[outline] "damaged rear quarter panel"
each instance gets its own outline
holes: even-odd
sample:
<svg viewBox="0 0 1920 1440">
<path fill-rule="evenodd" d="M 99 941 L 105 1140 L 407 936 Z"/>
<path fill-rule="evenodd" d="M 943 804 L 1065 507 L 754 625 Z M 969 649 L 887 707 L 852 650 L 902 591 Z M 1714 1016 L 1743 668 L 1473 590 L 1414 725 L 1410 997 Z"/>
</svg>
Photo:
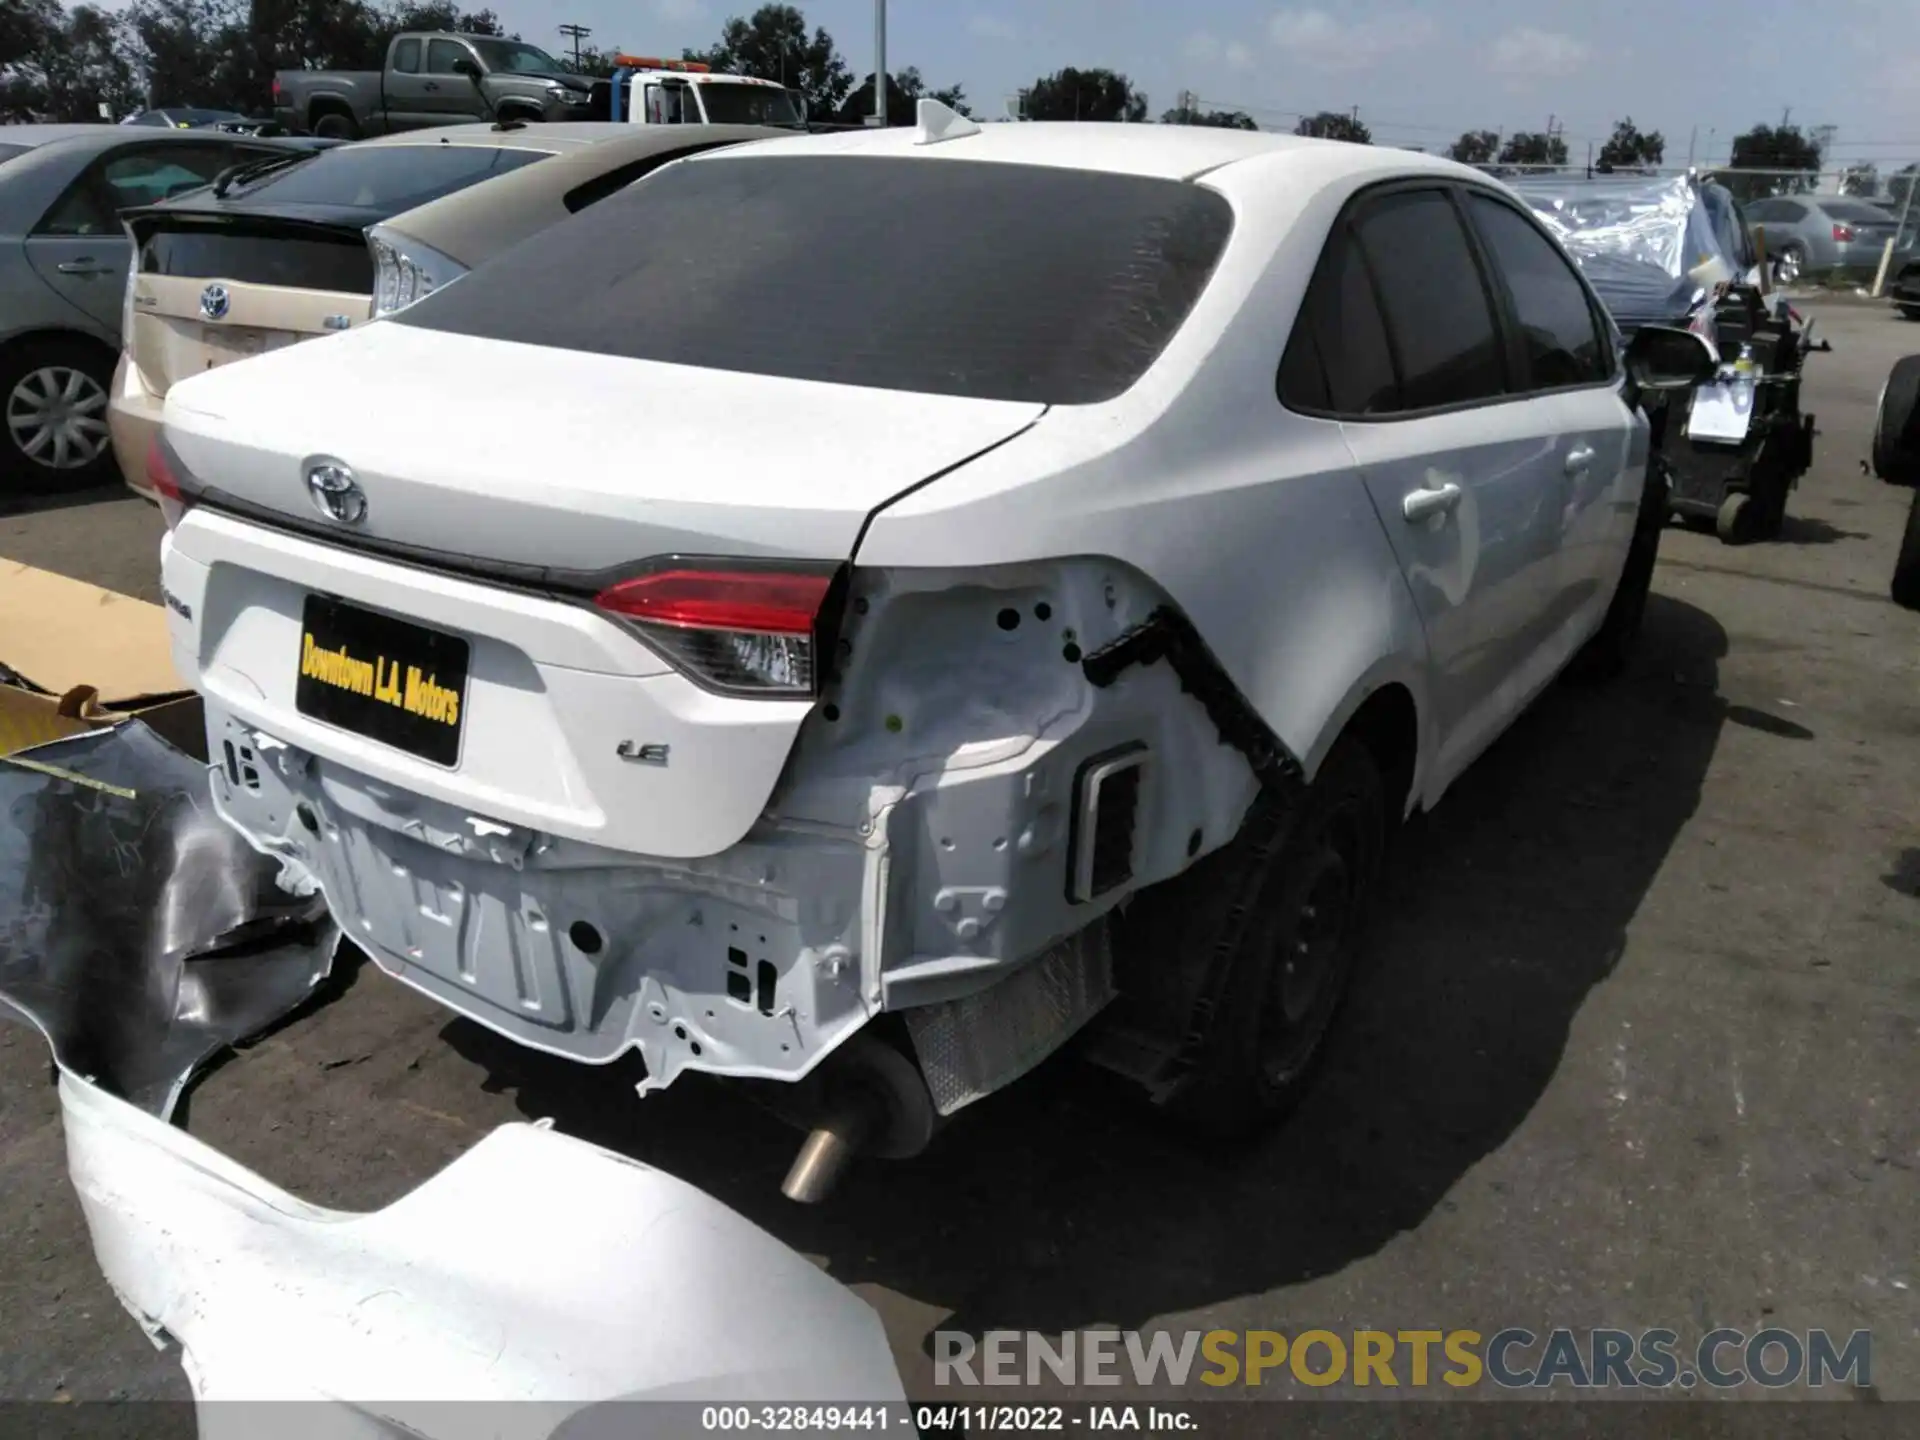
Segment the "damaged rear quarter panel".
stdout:
<svg viewBox="0 0 1920 1440">
<path fill-rule="evenodd" d="M 1311 776 L 1347 719 L 1370 692 L 1389 682 L 1406 686 L 1422 719 L 1421 760 L 1428 752 L 1424 633 L 1407 585 L 1337 423 L 1294 415 L 1279 404 L 1275 389 L 1278 362 L 1331 220 L 1352 191 L 1371 177 L 1327 169 L 1327 185 L 1301 204 L 1302 169 L 1296 159 L 1284 187 L 1263 185 L 1261 160 L 1230 167 L 1220 181 L 1244 219 L 1237 234 L 1268 233 L 1287 216 L 1294 229 L 1277 254 L 1233 242 L 1186 324 L 1137 386 L 1108 405 L 1056 408 L 1033 430 L 957 472 L 894 501 L 873 517 L 855 559 L 862 569 L 993 566 L 1070 556 L 1107 556 L 1162 592 L 1188 617 L 1236 686 Z"/>
</svg>

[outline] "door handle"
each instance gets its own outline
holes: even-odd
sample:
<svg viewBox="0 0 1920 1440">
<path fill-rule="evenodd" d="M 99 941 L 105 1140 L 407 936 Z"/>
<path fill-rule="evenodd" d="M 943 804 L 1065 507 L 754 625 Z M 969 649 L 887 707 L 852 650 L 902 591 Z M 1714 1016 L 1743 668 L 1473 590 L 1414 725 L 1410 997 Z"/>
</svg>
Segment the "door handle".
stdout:
<svg viewBox="0 0 1920 1440">
<path fill-rule="evenodd" d="M 90 276 L 116 273 L 115 267 L 98 263 L 90 257 L 81 257 L 75 260 L 57 263 L 56 269 L 60 274 Z"/>
<path fill-rule="evenodd" d="M 1570 475 L 1577 474 L 1586 471 L 1591 465 L 1595 457 L 1595 452 L 1592 447 L 1582 444 L 1569 451 L 1565 459 L 1565 471 Z"/>
<path fill-rule="evenodd" d="M 423 89 L 427 92 L 437 92 L 439 88 L 438 83 L 429 81 L 423 84 Z"/>
<path fill-rule="evenodd" d="M 1403 517 L 1410 522 L 1418 522 L 1454 511 L 1464 493 L 1458 484 L 1450 482 L 1435 489 L 1413 490 L 1403 498 Z"/>
</svg>

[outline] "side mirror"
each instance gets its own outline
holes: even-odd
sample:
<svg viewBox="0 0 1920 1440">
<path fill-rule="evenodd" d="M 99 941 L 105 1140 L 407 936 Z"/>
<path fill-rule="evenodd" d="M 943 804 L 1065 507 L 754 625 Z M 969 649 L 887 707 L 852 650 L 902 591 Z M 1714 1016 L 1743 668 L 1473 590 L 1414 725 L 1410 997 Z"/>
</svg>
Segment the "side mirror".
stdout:
<svg viewBox="0 0 1920 1440">
<path fill-rule="evenodd" d="M 464 77 L 477 86 L 482 80 L 482 73 L 479 67 L 472 59 L 463 57 L 454 61 L 451 68 L 453 72 Z"/>
<path fill-rule="evenodd" d="M 1624 360 L 1628 376 L 1638 389 L 1649 392 L 1687 390 L 1713 379 L 1717 370 L 1717 359 L 1706 341 L 1693 332 L 1675 327 L 1649 325 L 1639 328 L 1627 345 Z"/>
</svg>

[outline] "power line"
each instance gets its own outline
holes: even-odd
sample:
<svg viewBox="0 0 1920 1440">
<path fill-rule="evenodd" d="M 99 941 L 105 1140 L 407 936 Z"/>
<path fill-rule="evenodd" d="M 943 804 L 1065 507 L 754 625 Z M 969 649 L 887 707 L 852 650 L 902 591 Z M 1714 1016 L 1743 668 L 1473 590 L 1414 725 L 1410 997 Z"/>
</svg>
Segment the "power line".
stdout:
<svg viewBox="0 0 1920 1440">
<path fill-rule="evenodd" d="M 591 28 L 574 23 L 563 23 L 556 28 L 563 37 L 571 38 L 573 42 L 575 68 L 579 70 L 581 63 L 581 42 L 593 33 Z"/>
</svg>

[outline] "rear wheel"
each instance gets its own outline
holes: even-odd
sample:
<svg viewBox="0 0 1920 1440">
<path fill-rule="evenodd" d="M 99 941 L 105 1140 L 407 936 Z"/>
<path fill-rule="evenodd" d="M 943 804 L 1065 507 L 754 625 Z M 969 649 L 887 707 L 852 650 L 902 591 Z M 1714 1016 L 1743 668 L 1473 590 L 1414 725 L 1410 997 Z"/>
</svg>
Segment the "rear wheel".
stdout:
<svg viewBox="0 0 1920 1440">
<path fill-rule="evenodd" d="M 1920 354 L 1898 360 L 1890 372 L 1877 405 L 1871 451 L 1871 462 L 1875 474 L 1888 483 L 1909 485 L 1920 484 L 1920 399 Z"/>
<path fill-rule="evenodd" d="M 0 480 L 37 489 L 98 484 L 112 477 L 114 462 L 106 421 L 113 360 L 108 350 L 80 339 L 53 338 L 26 342 L 0 356 Z"/>
<path fill-rule="evenodd" d="M 1349 984 L 1384 845 L 1387 818 L 1380 769 L 1365 744 L 1347 737 L 1337 743 L 1291 815 L 1280 816 L 1258 801 L 1241 835 L 1222 853 L 1160 888 L 1151 903 L 1174 906 L 1186 917 L 1181 927 L 1187 944 L 1230 944 L 1224 993 L 1212 1017 L 1210 1033 L 1192 1071 L 1163 1102 L 1166 1114 L 1182 1127 L 1209 1138 L 1241 1141 L 1286 1117 L 1307 1092 Z"/>
<path fill-rule="evenodd" d="M 1920 305 L 1910 304 L 1897 304 L 1896 308 L 1903 318 L 1910 320 L 1920 320 Z"/>
<path fill-rule="evenodd" d="M 1915 488 L 1890 587 L 1890 594 L 1895 603 L 1910 610 L 1920 610 L 1920 488 Z"/>
<path fill-rule="evenodd" d="M 325 138 L 348 141 L 360 138 L 359 126 L 351 115 L 337 111 L 328 111 L 314 118 L 312 127 L 314 135 Z"/>
<path fill-rule="evenodd" d="M 1773 261 L 1775 278 L 1782 284 L 1792 284 L 1801 278 L 1805 267 L 1805 250 L 1798 242 L 1789 242 L 1783 246 Z"/>
</svg>

